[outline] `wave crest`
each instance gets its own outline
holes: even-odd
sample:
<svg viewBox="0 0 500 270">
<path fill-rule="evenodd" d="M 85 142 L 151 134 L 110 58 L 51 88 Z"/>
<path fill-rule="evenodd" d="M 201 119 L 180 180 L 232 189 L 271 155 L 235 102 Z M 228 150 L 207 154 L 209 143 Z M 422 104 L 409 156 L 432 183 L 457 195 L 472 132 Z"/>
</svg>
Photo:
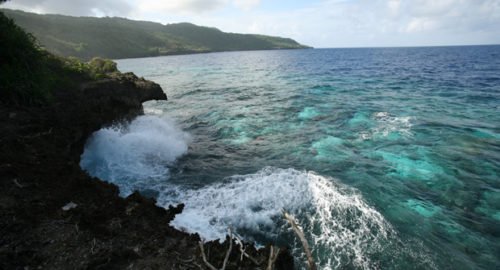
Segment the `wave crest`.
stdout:
<svg viewBox="0 0 500 270">
<path fill-rule="evenodd" d="M 325 177 L 312 172 L 267 167 L 254 174 L 233 176 L 226 179 L 225 183 L 220 183 L 193 190 L 177 190 L 175 197 L 171 193 L 160 195 L 159 204 L 165 206 L 178 202 L 185 202 L 185 210 L 170 224 L 193 233 L 197 232 L 206 240 L 224 239 L 226 228 L 231 227 L 247 238 L 257 235 L 273 238 L 284 231 L 289 231 L 289 226 L 282 221 L 281 215 L 283 208 L 298 217 L 301 221 L 307 238 L 313 243 L 315 256 L 324 267 L 346 266 L 350 265 L 359 268 L 370 268 L 372 264 L 369 254 L 380 252 L 383 248 L 384 242 L 393 231 L 381 214 L 367 204 L 355 190 L 339 183 L 334 179 Z M 300 251 L 300 244 L 295 241 L 293 248 Z"/>
<path fill-rule="evenodd" d="M 164 185 L 164 180 L 169 176 L 169 166 L 179 157 L 187 152 L 190 136 L 178 128 L 172 119 L 149 115 L 138 117 L 127 125 L 104 128 L 96 131 L 88 141 L 81 157 L 80 166 L 91 175 L 118 185 L 122 196 L 127 196 L 135 190 L 156 189 L 154 185 Z"/>
</svg>

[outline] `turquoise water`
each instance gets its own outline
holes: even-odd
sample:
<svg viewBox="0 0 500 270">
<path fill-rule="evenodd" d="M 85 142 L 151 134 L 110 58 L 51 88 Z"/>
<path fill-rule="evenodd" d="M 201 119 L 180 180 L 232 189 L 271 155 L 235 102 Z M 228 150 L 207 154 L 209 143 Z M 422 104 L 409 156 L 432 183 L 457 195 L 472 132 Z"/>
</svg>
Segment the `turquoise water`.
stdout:
<svg viewBox="0 0 500 270">
<path fill-rule="evenodd" d="M 500 269 L 500 46 L 360 49 L 333 49 L 239 52 L 118 60 L 120 71 L 130 71 L 160 84 L 170 99 L 166 102 L 149 102 L 144 105 L 147 116 L 135 120 L 131 126 L 99 131 L 89 142 L 81 166 L 92 174 L 119 185 L 124 196 L 137 189 L 158 199 L 159 205 L 186 202 L 186 210 L 173 221 L 173 226 L 200 234 L 206 240 L 222 237 L 226 228 L 231 227 L 244 238 L 259 243 L 273 242 L 289 244 L 298 258 L 303 258 L 300 245 L 280 216 L 282 208 L 295 215 L 304 228 L 321 269 Z"/>
</svg>

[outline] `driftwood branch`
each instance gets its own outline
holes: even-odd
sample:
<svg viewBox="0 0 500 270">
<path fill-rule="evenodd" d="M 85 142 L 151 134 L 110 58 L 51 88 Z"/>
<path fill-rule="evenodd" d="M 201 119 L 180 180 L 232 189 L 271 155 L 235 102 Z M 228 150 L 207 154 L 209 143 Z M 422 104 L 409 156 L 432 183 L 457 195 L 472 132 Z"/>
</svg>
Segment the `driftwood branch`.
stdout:
<svg viewBox="0 0 500 270">
<path fill-rule="evenodd" d="M 217 270 L 217 268 L 216 268 L 211 264 L 207 261 L 203 245 L 202 241 L 199 241 L 199 246 L 200 248 L 203 261 L 208 268 L 212 270 Z"/>
<path fill-rule="evenodd" d="M 277 259 L 280 249 L 278 248 L 274 249 L 274 246 L 271 245 L 270 248 L 270 254 L 268 260 L 268 265 L 266 269 L 267 270 L 272 270 L 274 269 L 274 265 Z"/>
<path fill-rule="evenodd" d="M 243 261 L 243 258 L 246 253 L 245 254 L 246 247 L 245 249 L 244 245 L 240 239 L 236 236 L 234 237 L 237 245 L 239 245 L 239 249 L 241 254 L 240 257 L 240 261 Z"/>
<path fill-rule="evenodd" d="M 303 232 L 295 220 L 295 218 L 291 215 L 284 211 L 283 214 L 284 214 L 284 218 L 289 222 L 292 227 L 293 230 L 301 242 L 306 254 L 309 267 L 310 270 L 316 270 L 316 266 L 311 252 L 307 241 L 305 237 Z"/>
<path fill-rule="evenodd" d="M 241 247 L 239 248 L 241 253 L 240 260 L 241 262 L 243 259 L 243 257 L 245 257 L 252 261 L 254 264 L 258 266 L 261 265 L 261 262 L 259 262 L 248 254 L 246 252 L 246 248 L 245 250 L 244 245 L 242 241 L 239 237 L 235 235 L 234 237 L 236 244 L 237 244 Z"/>
<path fill-rule="evenodd" d="M 233 242 L 232 233 L 230 228 L 228 228 L 229 240 L 229 247 L 226 253 L 226 255 L 221 270 L 225 270 L 230 254 L 232 250 L 232 246 Z"/>
<path fill-rule="evenodd" d="M 228 228 L 229 240 L 229 247 L 226 253 L 221 270 L 225 270 L 230 255 L 232 250 L 232 241 L 233 243 L 232 233 L 230 229 L 231 228 Z M 203 261 L 208 268 L 212 270 L 216 270 L 218 269 L 211 264 L 208 261 L 205 254 L 203 242 L 201 241 L 199 241 L 199 246 L 200 248 Z"/>
</svg>

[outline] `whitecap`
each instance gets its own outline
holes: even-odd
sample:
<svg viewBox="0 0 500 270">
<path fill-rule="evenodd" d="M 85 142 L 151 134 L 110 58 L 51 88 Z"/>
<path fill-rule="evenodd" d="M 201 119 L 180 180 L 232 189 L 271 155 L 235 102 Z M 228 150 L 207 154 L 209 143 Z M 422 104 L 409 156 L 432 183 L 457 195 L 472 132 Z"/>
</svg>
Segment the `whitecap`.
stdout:
<svg viewBox="0 0 500 270">
<path fill-rule="evenodd" d="M 175 192 L 161 193 L 158 203 L 163 206 L 180 202 L 185 203 L 184 211 L 174 219 L 171 225 L 193 233 L 198 233 L 206 240 L 224 239 L 227 227 L 231 227 L 245 237 L 258 235 L 273 238 L 288 230 L 288 225 L 284 223 L 281 216 L 283 209 L 298 217 L 302 223 L 307 238 L 313 243 L 315 256 L 323 268 L 351 265 L 357 268 L 370 268 L 375 265 L 370 259 L 370 254 L 380 252 L 384 247 L 384 242 L 394 231 L 381 214 L 367 204 L 355 190 L 341 184 L 333 178 L 325 177 L 312 172 L 267 167 L 254 174 L 233 176 L 220 183 L 211 185 L 194 190 L 185 190 L 179 189 Z M 301 250 L 299 242 L 294 242 L 294 250 Z"/>
<path fill-rule="evenodd" d="M 372 118 L 375 123 L 374 127 L 367 130 L 361 132 L 359 136 L 361 140 L 376 139 L 382 138 L 387 139 L 399 139 L 400 137 L 407 138 L 413 136 L 411 129 L 413 125 L 412 123 L 415 117 L 409 116 L 394 116 L 386 112 L 377 112 L 372 114 Z"/>
<path fill-rule="evenodd" d="M 127 125 L 109 127 L 101 129 L 93 134 L 87 142 L 83 153 L 81 157 L 80 166 L 91 175 L 118 185 L 122 196 L 127 196 L 135 190 L 156 189 L 155 185 L 162 185 L 169 174 L 169 166 L 179 157 L 187 152 L 190 136 L 177 127 L 173 120 L 150 115 L 148 116 L 139 116 Z"/>
</svg>

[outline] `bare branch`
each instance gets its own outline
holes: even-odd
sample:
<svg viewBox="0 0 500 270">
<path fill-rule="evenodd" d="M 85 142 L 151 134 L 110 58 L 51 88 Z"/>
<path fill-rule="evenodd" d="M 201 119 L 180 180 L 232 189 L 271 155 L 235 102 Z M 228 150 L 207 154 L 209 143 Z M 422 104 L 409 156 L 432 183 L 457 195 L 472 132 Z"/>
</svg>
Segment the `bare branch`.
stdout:
<svg viewBox="0 0 500 270">
<path fill-rule="evenodd" d="M 239 237 L 235 235 L 234 237 L 236 242 L 240 247 L 241 257 L 240 256 L 240 261 L 242 261 L 244 256 L 250 260 L 256 265 L 258 266 L 261 265 L 262 262 L 259 262 L 248 254 L 246 253 L 243 242 L 239 238 Z"/>
<path fill-rule="evenodd" d="M 274 246 L 271 245 L 270 248 L 270 254 L 268 260 L 268 265 L 266 269 L 267 270 L 273 270 L 274 268 L 275 261 L 277 260 L 278 255 L 280 251 L 280 249 L 278 248 L 274 249 Z"/>
<path fill-rule="evenodd" d="M 219 270 L 225 270 L 230 255 L 232 250 L 233 240 L 232 233 L 230 228 L 228 228 L 229 240 L 229 247 L 227 251 L 224 259 L 222 268 Z M 199 241 L 199 245 L 201 252 L 202 258 L 206 266 L 212 270 L 218 270 L 213 265 L 209 263 L 206 257 L 204 249 L 204 245 L 203 245 L 202 241 Z"/>
<path fill-rule="evenodd" d="M 268 259 L 268 265 L 266 269 L 267 270 L 272 270 L 273 266 L 272 268 L 272 259 L 274 250 L 272 244 L 270 247 L 270 253 Z"/>
<path fill-rule="evenodd" d="M 316 266 L 314 262 L 314 260 L 307 241 L 302 230 L 301 230 L 299 226 L 296 222 L 294 217 L 289 214 L 285 211 L 283 211 L 284 217 L 290 224 L 296 235 L 297 235 L 301 242 L 306 254 L 308 262 L 309 268 L 311 270 L 316 270 Z"/>
<path fill-rule="evenodd" d="M 226 255 L 221 270 L 225 270 L 230 254 L 232 250 L 232 241 L 233 243 L 232 233 L 230 228 L 228 228 L 229 240 L 229 247 L 226 253 Z"/>
<path fill-rule="evenodd" d="M 209 269 L 213 270 L 217 270 L 217 268 L 216 268 L 211 264 L 207 261 L 203 245 L 202 241 L 199 241 L 199 245 L 201 252 L 202 258 L 205 264 Z"/>
<path fill-rule="evenodd" d="M 240 259 L 240 261 L 243 261 L 243 257 L 245 253 L 246 248 L 244 248 L 244 246 L 241 240 L 236 236 L 234 236 L 236 244 L 239 245 L 239 249 L 241 254 Z"/>
</svg>

